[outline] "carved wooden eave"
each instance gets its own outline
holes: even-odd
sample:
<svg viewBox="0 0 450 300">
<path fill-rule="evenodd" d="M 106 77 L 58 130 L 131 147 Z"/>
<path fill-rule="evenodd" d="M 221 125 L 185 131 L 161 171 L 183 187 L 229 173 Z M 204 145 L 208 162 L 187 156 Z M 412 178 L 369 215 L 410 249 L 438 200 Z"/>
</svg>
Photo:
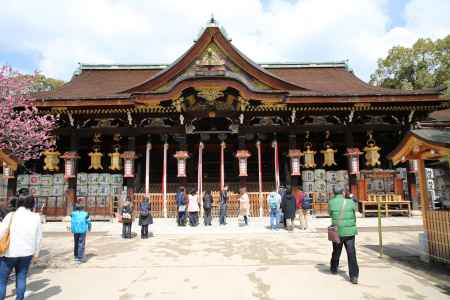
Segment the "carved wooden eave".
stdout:
<svg viewBox="0 0 450 300">
<path fill-rule="evenodd" d="M 421 159 L 428 160 L 437 160 L 445 157 L 449 158 L 450 154 L 450 130 L 426 129 L 417 129 L 419 130 L 414 130 L 408 133 L 400 143 L 387 157 L 393 161 L 394 165 L 409 160 Z"/>
</svg>

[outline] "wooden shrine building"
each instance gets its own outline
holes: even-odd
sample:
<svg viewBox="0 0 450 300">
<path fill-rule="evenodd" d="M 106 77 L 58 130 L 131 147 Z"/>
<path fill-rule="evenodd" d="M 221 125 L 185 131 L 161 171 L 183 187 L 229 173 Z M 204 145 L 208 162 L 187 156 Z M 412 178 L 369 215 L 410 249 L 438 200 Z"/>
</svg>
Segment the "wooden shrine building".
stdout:
<svg viewBox="0 0 450 300">
<path fill-rule="evenodd" d="M 30 163 L 33 171 L 40 174 L 48 184 L 51 174 L 66 173 L 65 190 L 69 187 L 79 196 L 96 207 L 110 207 L 120 193 L 137 194 L 139 198 L 146 193 L 162 206 L 155 205 L 165 217 L 173 214 L 173 193 L 179 185 L 197 189 L 218 191 L 226 183 L 234 191 L 245 185 L 255 201 L 254 214 L 265 213 L 264 194 L 283 184 L 299 185 L 308 192 L 314 193 L 316 208 L 325 208 L 333 184 L 342 181 L 364 200 L 371 187 L 365 180 L 383 171 L 371 174 L 372 168 L 391 171 L 392 165 L 386 158 L 416 121 L 424 119 L 428 113 L 449 106 L 438 90 L 403 91 L 374 87 L 357 78 L 345 62 L 301 63 L 256 63 L 239 51 L 215 21 L 211 20 L 190 49 L 170 65 L 149 64 L 131 65 L 104 65 L 81 64 L 71 80 L 57 90 L 39 95 L 36 100 L 40 110 L 59 115 L 59 127 L 56 131 L 57 149 L 47 152 L 44 159 L 48 162 Z M 395 175 L 390 184 L 384 185 L 382 174 L 380 192 L 399 194 L 402 200 L 406 200 L 405 185 L 395 183 Z M 40 180 L 30 176 L 18 179 L 18 185 L 29 185 Z M 43 200 L 56 195 L 45 188 L 37 192 Z M 57 197 L 53 205 L 60 214 L 64 205 Z M 65 184 L 55 177 L 53 183 Z"/>
</svg>

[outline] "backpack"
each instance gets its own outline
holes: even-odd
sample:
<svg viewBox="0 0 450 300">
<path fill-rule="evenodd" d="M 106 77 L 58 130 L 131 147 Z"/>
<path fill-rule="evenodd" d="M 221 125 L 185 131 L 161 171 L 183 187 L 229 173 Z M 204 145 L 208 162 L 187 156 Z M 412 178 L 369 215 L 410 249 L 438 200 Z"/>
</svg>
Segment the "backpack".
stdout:
<svg viewBox="0 0 450 300">
<path fill-rule="evenodd" d="M 312 204 L 311 197 L 307 195 L 305 195 L 302 203 L 302 209 L 306 209 L 304 210 L 310 209 L 312 208 Z"/>
<path fill-rule="evenodd" d="M 140 209 L 140 215 L 144 217 L 147 217 L 150 213 L 149 208 L 149 204 L 144 202 L 144 203 L 141 204 Z"/>
<path fill-rule="evenodd" d="M 269 205 L 271 209 L 277 209 L 278 207 L 278 203 L 277 199 L 275 195 L 271 194 L 269 200 Z"/>
</svg>

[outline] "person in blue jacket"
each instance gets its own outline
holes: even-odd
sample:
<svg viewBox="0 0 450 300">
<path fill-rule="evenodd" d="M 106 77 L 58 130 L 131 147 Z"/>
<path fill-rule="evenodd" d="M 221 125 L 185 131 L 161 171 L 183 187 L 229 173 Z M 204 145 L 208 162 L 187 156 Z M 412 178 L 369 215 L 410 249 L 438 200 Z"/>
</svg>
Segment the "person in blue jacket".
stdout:
<svg viewBox="0 0 450 300">
<path fill-rule="evenodd" d="M 74 236 L 74 257 L 75 261 L 79 263 L 83 262 L 85 249 L 86 233 L 91 230 L 91 221 L 88 212 L 86 212 L 81 204 L 75 204 L 74 210 L 71 214 L 71 230 Z"/>
</svg>

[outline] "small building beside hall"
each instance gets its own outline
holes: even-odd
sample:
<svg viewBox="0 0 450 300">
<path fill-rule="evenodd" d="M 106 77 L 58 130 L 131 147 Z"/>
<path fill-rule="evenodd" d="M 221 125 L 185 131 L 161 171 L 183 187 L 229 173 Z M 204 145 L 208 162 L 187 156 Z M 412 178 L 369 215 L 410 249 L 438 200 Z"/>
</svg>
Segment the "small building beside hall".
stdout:
<svg viewBox="0 0 450 300">
<path fill-rule="evenodd" d="M 346 62 L 289 63 L 256 63 L 239 51 L 215 21 L 211 20 L 192 46 L 172 64 L 113 64 L 81 64 L 69 82 L 56 90 L 38 95 L 36 102 L 40 110 L 58 115 L 57 150 L 45 153 L 45 160 L 31 163 L 30 168 L 37 174 L 18 173 L 17 187 L 28 186 L 45 205 L 49 215 L 63 215 L 67 204 L 67 190 L 72 191 L 78 201 L 84 201 L 91 213 L 108 215 L 119 200 L 126 195 L 138 200 L 145 194 L 150 195 L 155 216 L 171 216 L 175 214 L 174 193 L 178 186 L 217 193 L 226 183 L 233 192 L 244 185 L 250 193 L 253 215 L 267 212 L 264 194 L 285 185 L 299 186 L 303 191 L 313 194 L 315 211 L 325 210 L 334 184 L 342 183 L 362 201 L 368 202 L 382 196 L 384 201 L 415 201 L 415 178 L 404 169 L 394 169 L 386 155 L 392 151 L 416 122 L 425 119 L 430 112 L 448 107 L 448 102 L 437 89 L 408 91 L 387 89 L 370 85 L 357 78 Z"/>
</svg>

